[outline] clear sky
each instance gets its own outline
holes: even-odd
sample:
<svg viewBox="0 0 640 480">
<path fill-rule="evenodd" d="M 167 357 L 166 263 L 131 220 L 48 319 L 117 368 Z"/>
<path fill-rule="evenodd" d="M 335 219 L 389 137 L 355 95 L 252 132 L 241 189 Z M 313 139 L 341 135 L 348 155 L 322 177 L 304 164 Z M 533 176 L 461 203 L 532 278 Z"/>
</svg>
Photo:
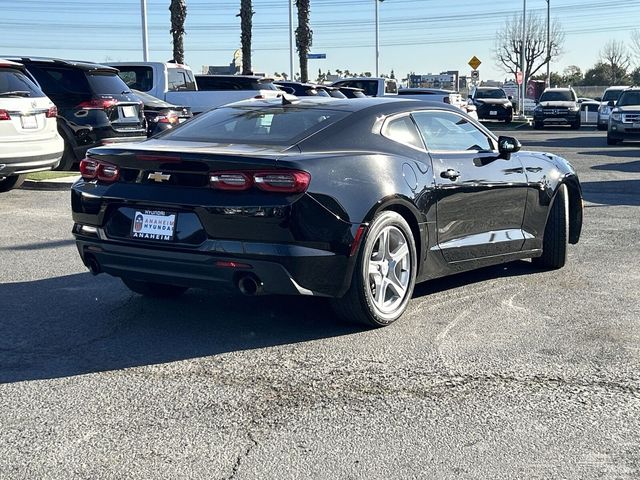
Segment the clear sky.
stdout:
<svg viewBox="0 0 640 480">
<path fill-rule="evenodd" d="M 449 70 L 470 71 L 467 62 L 474 54 L 483 62 L 479 69 L 483 79 L 503 80 L 506 76 L 497 66 L 492 54 L 496 32 L 509 17 L 522 13 L 523 0 L 386 0 L 380 4 L 380 71 L 387 74 L 393 68 L 398 78 L 410 71 L 426 74 Z M 0 0 L 0 54 L 38 55 L 98 61 L 142 61 L 140 0 Z M 374 71 L 374 0 L 311 0 L 312 53 L 327 53 L 327 60 L 310 60 L 310 72 L 331 70 Z M 611 38 L 628 42 L 631 30 L 640 27 L 640 0 L 551 0 L 551 17 L 560 21 L 566 33 L 563 56 L 551 66 L 556 72 L 573 63 L 585 70 L 595 63 L 602 45 Z M 186 62 L 199 72 L 203 64 L 214 65 L 229 64 L 235 49 L 239 47 L 239 0 L 187 0 L 188 9 L 185 40 Z M 269 73 L 289 71 L 288 0 L 254 0 L 253 60 L 254 70 Z M 147 0 L 149 33 L 150 60 L 165 61 L 172 57 L 168 0 Z M 546 15 L 546 0 L 527 0 L 528 14 Z"/>
</svg>

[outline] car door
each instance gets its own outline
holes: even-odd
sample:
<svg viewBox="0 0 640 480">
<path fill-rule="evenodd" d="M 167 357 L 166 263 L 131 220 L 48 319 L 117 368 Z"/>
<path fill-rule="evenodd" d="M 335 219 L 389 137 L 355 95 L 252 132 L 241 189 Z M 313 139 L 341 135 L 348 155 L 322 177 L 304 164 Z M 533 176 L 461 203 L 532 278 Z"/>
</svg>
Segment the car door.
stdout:
<svg viewBox="0 0 640 480">
<path fill-rule="evenodd" d="M 437 242 L 446 260 L 451 263 L 468 262 L 475 259 L 518 252 L 525 242 L 522 227 L 527 191 L 527 182 L 523 167 L 516 154 L 507 159 L 501 157 L 494 139 L 463 116 L 454 112 L 441 110 L 415 112 L 412 114 L 431 157 L 435 179 L 437 203 Z"/>
</svg>

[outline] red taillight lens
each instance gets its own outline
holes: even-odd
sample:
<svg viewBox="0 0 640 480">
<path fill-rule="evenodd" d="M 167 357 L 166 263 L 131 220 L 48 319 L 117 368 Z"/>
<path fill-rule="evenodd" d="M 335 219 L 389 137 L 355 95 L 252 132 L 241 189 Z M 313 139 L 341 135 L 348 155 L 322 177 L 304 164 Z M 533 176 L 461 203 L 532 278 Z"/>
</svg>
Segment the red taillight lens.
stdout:
<svg viewBox="0 0 640 480">
<path fill-rule="evenodd" d="M 0 109 L 0 121 L 5 120 L 11 120 L 11 118 L 8 112 L 5 110 Z"/>
<path fill-rule="evenodd" d="M 119 170 L 117 166 L 107 163 L 98 161 L 93 159 L 85 158 L 80 163 L 79 167 L 82 178 L 86 180 L 90 180 L 97 179 L 106 182 L 115 182 L 119 177 Z"/>
<path fill-rule="evenodd" d="M 159 116 L 158 119 L 158 123 L 162 123 L 171 124 L 173 125 L 178 123 L 178 117 L 177 113 L 173 112 L 169 112 L 166 116 Z"/>
<path fill-rule="evenodd" d="M 57 117 L 58 111 L 57 107 L 55 106 L 51 106 L 46 113 L 46 117 L 49 118 L 53 118 Z"/>
<path fill-rule="evenodd" d="M 252 183 L 251 178 L 246 173 L 238 172 L 219 172 L 210 174 L 210 183 L 211 187 L 222 190 L 246 190 L 252 187 Z"/>
<path fill-rule="evenodd" d="M 261 172 L 253 174 L 253 179 L 256 186 L 264 191 L 290 193 L 301 193 L 307 190 L 310 182 L 310 174 L 302 171 L 293 171 L 279 172 Z"/>
<path fill-rule="evenodd" d="M 89 110 L 105 110 L 111 107 L 117 105 L 118 101 L 114 99 L 93 99 L 86 101 L 82 102 L 76 106 L 76 109 Z"/>
</svg>

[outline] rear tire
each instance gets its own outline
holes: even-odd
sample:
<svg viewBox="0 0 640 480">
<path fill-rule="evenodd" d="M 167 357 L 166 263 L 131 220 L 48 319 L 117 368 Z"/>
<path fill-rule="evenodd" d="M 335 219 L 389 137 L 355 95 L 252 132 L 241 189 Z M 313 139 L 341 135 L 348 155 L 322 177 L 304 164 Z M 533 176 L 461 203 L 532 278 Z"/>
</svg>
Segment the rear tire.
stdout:
<svg viewBox="0 0 640 480">
<path fill-rule="evenodd" d="M 344 320 L 358 323 L 373 327 L 381 327 L 391 324 L 404 313 L 412 296 L 415 284 L 417 263 L 415 243 L 411 229 L 405 219 L 398 213 L 391 211 L 383 211 L 375 217 L 367 233 L 358 255 L 350 288 L 343 297 L 330 300 L 335 312 Z"/>
<path fill-rule="evenodd" d="M 543 240 L 543 251 L 542 256 L 533 259 L 533 264 L 544 269 L 558 269 L 565 266 L 568 246 L 569 230 L 569 207 L 567 186 L 563 184 L 559 188 L 553 200 L 545 228 Z"/>
<path fill-rule="evenodd" d="M 58 171 L 71 171 L 73 168 L 75 163 L 77 163 L 77 159 L 69 142 L 63 134 L 64 145 L 64 149 L 62 157 L 57 167 L 53 168 L 53 170 Z"/>
<path fill-rule="evenodd" d="M 571 124 L 571 129 L 573 129 L 577 130 L 581 128 L 581 122 L 579 121 Z"/>
<path fill-rule="evenodd" d="M 156 298 L 174 298 L 180 296 L 188 290 L 188 287 L 179 286 L 160 283 L 142 281 L 125 278 L 121 278 L 122 282 L 132 291 L 144 296 Z"/>
<path fill-rule="evenodd" d="M 622 140 L 607 136 L 607 145 L 616 145 L 622 142 Z"/>
<path fill-rule="evenodd" d="M 607 130 L 607 125 L 600 125 L 600 123 L 597 127 L 597 128 L 599 131 L 603 131 Z"/>
<path fill-rule="evenodd" d="M 534 129 L 538 130 L 542 129 L 544 124 L 542 122 L 536 121 L 534 123 Z"/>
<path fill-rule="evenodd" d="M 26 176 L 24 173 L 19 175 L 14 175 L 2 178 L 0 176 L 0 192 L 6 192 L 16 188 L 19 188 L 25 180 Z"/>
</svg>

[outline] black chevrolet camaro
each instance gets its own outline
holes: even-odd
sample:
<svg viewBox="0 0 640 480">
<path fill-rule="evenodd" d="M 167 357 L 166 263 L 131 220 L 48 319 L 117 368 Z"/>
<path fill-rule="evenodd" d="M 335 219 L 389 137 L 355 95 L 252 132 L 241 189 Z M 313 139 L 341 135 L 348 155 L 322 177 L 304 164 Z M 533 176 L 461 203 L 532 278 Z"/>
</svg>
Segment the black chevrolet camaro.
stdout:
<svg viewBox="0 0 640 480">
<path fill-rule="evenodd" d="M 531 257 L 539 267 L 552 269 L 564 266 L 568 243 L 579 242 L 583 212 L 581 188 L 574 169 L 567 161 L 550 153 L 522 152 L 516 138 L 495 136 L 459 110 L 441 103 L 383 98 L 298 100 L 287 97 L 274 99 L 254 99 L 212 110 L 177 128 L 142 143 L 91 149 L 81 164 L 82 179 L 72 186 L 73 230 L 83 262 L 94 274 L 103 272 L 119 277 L 132 291 L 145 295 L 168 297 L 181 294 L 190 287 L 233 285 L 246 294 L 291 294 L 329 297 L 337 313 L 346 319 L 376 326 L 388 325 L 403 314 L 411 297 L 415 283 L 493 264 Z"/>
</svg>

